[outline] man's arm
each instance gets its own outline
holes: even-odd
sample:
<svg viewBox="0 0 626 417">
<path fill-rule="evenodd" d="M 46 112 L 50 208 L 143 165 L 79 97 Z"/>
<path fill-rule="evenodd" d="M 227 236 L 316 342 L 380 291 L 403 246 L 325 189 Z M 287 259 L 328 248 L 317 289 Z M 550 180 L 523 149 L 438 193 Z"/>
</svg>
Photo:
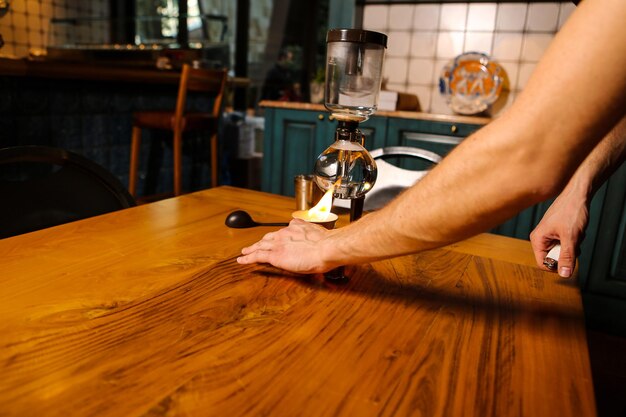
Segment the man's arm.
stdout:
<svg viewBox="0 0 626 417">
<path fill-rule="evenodd" d="M 424 178 L 383 209 L 345 227 L 309 238 L 312 228 L 295 221 L 292 227 L 267 235 L 263 240 L 243 250 L 239 263 L 267 262 L 282 268 L 300 272 L 321 272 L 343 264 L 361 263 L 415 252 L 448 244 L 489 229 L 527 207 L 552 196 L 560 191 L 586 156 L 621 117 L 626 106 L 626 2 L 619 0 L 585 0 L 573 14 L 550 46 L 524 91 L 506 113 L 465 140 Z"/>
<path fill-rule="evenodd" d="M 541 221 L 531 234 L 530 238 L 538 265 L 543 269 L 547 269 L 543 264 L 543 260 L 550 249 L 559 241 L 561 245 L 558 274 L 563 277 L 570 277 L 575 267 L 575 262 L 588 220 L 589 208 L 593 196 L 597 190 L 620 165 L 626 158 L 626 116 L 615 127 L 594 149 L 577 170 L 565 188 L 546 212 Z"/>
</svg>

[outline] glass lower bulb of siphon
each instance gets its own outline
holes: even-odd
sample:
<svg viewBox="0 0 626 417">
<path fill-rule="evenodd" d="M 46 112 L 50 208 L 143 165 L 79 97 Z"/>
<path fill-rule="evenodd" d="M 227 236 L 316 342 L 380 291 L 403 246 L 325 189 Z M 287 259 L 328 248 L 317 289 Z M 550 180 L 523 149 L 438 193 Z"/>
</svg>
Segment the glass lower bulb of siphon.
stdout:
<svg viewBox="0 0 626 417">
<path fill-rule="evenodd" d="M 342 199 L 352 199 L 362 197 L 374 186 L 377 176 L 376 163 L 367 150 L 358 142 L 346 140 L 337 140 L 317 158 L 314 170 L 316 184 L 324 191 L 334 187 L 334 197 Z"/>
</svg>

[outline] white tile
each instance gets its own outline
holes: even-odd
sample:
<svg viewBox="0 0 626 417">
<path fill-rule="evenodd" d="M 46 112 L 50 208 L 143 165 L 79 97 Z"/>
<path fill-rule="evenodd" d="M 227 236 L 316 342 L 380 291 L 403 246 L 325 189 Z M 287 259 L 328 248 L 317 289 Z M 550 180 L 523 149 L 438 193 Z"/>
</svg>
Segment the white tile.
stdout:
<svg viewBox="0 0 626 417">
<path fill-rule="evenodd" d="M 440 32 L 438 37 L 437 46 L 437 58 L 452 58 L 459 54 L 463 52 L 464 40 L 464 32 Z"/>
<path fill-rule="evenodd" d="M 7 42 L 0 51 L 0 56 L 13 57 L 15 54 L 14 46 L 10 43 Z"/>
<path fill-rule="evenodd" d="M 389 28 L 396 30 L 405 29 L 409 29 L 412 27 L 413 19 L 413 15 L 415 6 L 411 5 L 393 5 L 389 7 Z"/>
<path fill-rule="evenodd" d="M 432 90 L 432 86 L 413 85 L 409 85 L 406 92 L 410 94 L 415 94 L 418 98 L 419 104 L 422 111 L 426 112 L 430 111 L 430 105 Z"/>
<path fill-rule="evenodd" d="M 416 84 L 429 85 L 433 78 L 434 65 L 434 61 L 430 59 L 411 59 L 409 64 L 408 79 L 409 84 Z"/>
<path fill-rule="evenodd" d="M 525 34 L 522 49 L 521 60 L 523 61 L 538 62 L 541 58 L 548 47 L 552 41 L 554 35 L 546 34 L 541 34 L 534 33 L 530 34 Z"/>
<path fill-rule="evenodd" d="M 536 63 L 523 63 L 520 65 L 517 83 L 515 89 L 517 90 L 521 90 L 525 87 L 533 72 L 536 66 Z"/>
<path fill-rule="evenodd" d="M 13 40 L 16 44 L 24 46 L 28 43 L 28 33 L 25 28 L 15 28 L 13 32 L 14 37 Z"/>
<path fill-rule="evenodd" d="M 413 57 L 434 57 L 436 49 L 437 41 L 437 32 L 423 32 L 414 32 L 412 36 L 411 43 L 410 55 Z"/>
<path fill-rule="evenodd" d="M 394 58 L 393 57 L 385 59 L 384 70 L 384 78 L 386 78 L 389 83 L 406 83 L 407 78 L 408 60 L 405 58 Z"/>
<path fill-rule="evenodd" d="M 40 12 L 40 6 L 39 1 L 27 0 L 26 3 L 26 8 L 29 14 L 38 15 Z M 19 3 L 19 1 L 17 2 L 12 2 L 15 3 Z"/>
<path fill-rule="evenodd" d="M 480 32 L 468 32 L 465 37 L 465 41 L 464 52 L 482 52 L 488 55 L 491 55 L 491 50 L 493 35 L 492 33 Z"/>
<path fill-rule="evenodd" d="M 444 67 L 452 61 L 449 59 L 439 59 L 434 62 L 434 70 L 432 82 L 433 85 L 439 85 L 439 80 Z"/>
<path fill-rule="evenodd" d="M 484 3 L 482 4 L 470 4 L 469 6 L 467 20 L 467 31 L 494 31 L 496 12 L 497 7 L 496 3 Z"/>
<path fill-rule="evenodd" d="M 441 6 L 440 29 L 445 30 L 465 30 L 466 22 L 467 8 L 467 4 L 444 4 Z"/>
<path fill-rule="evenodd" d="M 24 57 L 28 56 L 28 47 L 22 44 L 18 44 L 14 46 L 14 52 L 15 56 L 20 57 Z"/>
<path fill-rule="evenodd" d="M 500 33 L 495 33 L 494 38 L 494 44 L 492 54 L 493 58 L 497 60 L 519 60 L 521 55 L 521 50 L 523 38 L 523 33 L 502 32 Z"/>
<path fill-rule="evenodd" d="M 36 31 L 29 31 L 28 36 L 29 42 L 32 47 L 35 47 L 40 48 L 44 47 L 44 40 L 41 34 L 38 30 L 34 30 Z"/>
<path fill-rule="evenodd" d="M 363 27 L 364 29 L 385 30 L 388 28 L 388 14 L 389 6 L 383 5 L 370 5 L 365 7 L 364 6 Z"/>
<path fill-rule="evenodd" d="M 498 7 L 496 25 L 496 30 L 505 31 L 519 31 L 523 30 L 526 18 L 527 6 L 526 4 L 499 4 Z"/>
<path fill-rule="evenodd" d="M 494 104 L 490 106 L 489 113 L 492 117 L 498 117 L 502 115 L 512 104 L 515 96 L 515 92 L 507 91 L 503 90 L 498 98 Z"/>
<path fill-rule="evenodd" d="M 528 17 L 526 23 L 526 30 L 535 32 L 548 31 L 555 31 L 558 23 L 559 7 L 559 3 L 530 3 L 528 11 Z"/>
<path fill-rule="evenodd" d="M 503 62 L 498 60 L 498 62 L 504 70 L 507 76 L 508 80 L 508 89 L 512 90 L 516 89 L 520 63 L 516 62 L 511 62 L 507 61 Z"/>
<path fill-rule="evenodd" d="M 454 114 L 448 105 L 445 97 L 439 92 L 438 87 L 434 87 L 431 91 L 431 105 L 429 110 L 431 113 L 444 114 Z"/>
<path fill-rule="evenodd" d="M 21 0 L 23 1 L 14 1 L 10 3 L 10 12 L 13 13 L 22 13 L 26 12 L 26 1 Z"/>
<path fill-rule="evenodd" d="M 34 31 L 38 31 L 40 29 L 41 25 L 41 20 L 39 16 L 40 15 L 33 15 L 29 14 L 27 18 L 27 26 L 30 30 Z"/>
<path fill-rule="evenodd" d="M 21 29 L 25 29 L 27 26 L 27 22 L 26 15 L 24 14 L 18 13 L 14 13 L 12 16 L 13 25 L 16 29 L 20 28 Z"/>
<path fill-rule="evenodd" d="M 390 31 L 388 34 L 388 39 L 387 56 L 394 57 L 405 57 L 409 55 L 410 48 L 411 42 L 411 34 L 407 31 L 402 32 L 394 31 Z"/>
<path fill-rule="evenodd" d="M 385 90 L 388 91 L 402 92 L 406 90 L 405 84 L 393 83 L 388 83 L 386 86 Z"/>
<path fill-rule="evenodd" d="M 560 8 L 558 27 L 560 29 L 565 23 L 570 16 L 576 8 L 576 6 L 571 2 L 564 2 L 566 3 L 561 3 Z"/>
<path fill-rule="evenodd" d="M 413 22 L 413 28 L 420 30 L 424 30 L 437 29 L 439 26 L 439 18 L 441 6 L 437 4 L 423 4 L 415 6 Z"/>
</svg>

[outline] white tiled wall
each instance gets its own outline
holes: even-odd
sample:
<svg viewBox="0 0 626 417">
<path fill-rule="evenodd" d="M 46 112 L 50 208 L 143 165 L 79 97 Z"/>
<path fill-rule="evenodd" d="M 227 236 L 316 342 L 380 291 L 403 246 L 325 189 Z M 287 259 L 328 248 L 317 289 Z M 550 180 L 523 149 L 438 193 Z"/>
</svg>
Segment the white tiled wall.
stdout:
<svg viewBox="0 0 626 417">
<path fill-rule="evenodd" d="M 485 52 L 502 65 L 508 75 L 510 92 L 507 103 L 498 103 L 499 111 L 509 106 L 520 90 L 524 88 L 533 70 L 555 35 L 576 7 L 570 2 L 548 3 L 466 3 L 391 5 L 371 5 L 364 7 L 363 28 L 380 31 L 389 36 L 384 75 L 388 89 L 413 93 L 418 95 L 423 111 L 450 114 L 451 111 L 438 90 L 438 79 L 443 66 L 458 54 L 469 51 Z"/>
</svg>

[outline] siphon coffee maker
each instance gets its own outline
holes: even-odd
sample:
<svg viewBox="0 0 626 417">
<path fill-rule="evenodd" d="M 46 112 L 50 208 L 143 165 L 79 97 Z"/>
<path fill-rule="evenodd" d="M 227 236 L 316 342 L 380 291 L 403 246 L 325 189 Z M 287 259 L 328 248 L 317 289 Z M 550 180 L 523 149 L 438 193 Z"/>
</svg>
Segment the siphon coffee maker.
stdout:
<svg viewBox="0 0 626 417">
<path fill-rule="evenodd" d="M 325 80 L 325 106 L 338 122 L 334 137 L 334 143 L 317 157 L 314 170 L 315 180 L 320 189 L 327 191 L 332 188 L 334 198 L 350 199 L 350 221 L 358 220 L 362 214 L 365 195 L 374 185 L 377 175 L 376 163 L 364 146 L 364 136 L 359 129 L 359 123 L 365 121 L 376 111 L 378 98 L 381 86 L 384 55 L 387 42 L 387 35 L 377 32 L 357 29 L 330 29 L 327 34 L 327 50 Z"/>
<path fill-rule="evenodd" d="M 317 185 L 324 191 L 332 190 L 333 198 L 350 199 L 350 222 L 354 221 L 362 217 L 365 195 L 374 186 L 377 176 L 377 169 L 375 161 L 364 146 L 364 136 L 359 129 L 359 123 L 365 121 L 376 111 L 382 78 L 383 61 L 388 37 L 381 33 L 357 29 L 331 29 L 327 34 L 327 45 L 325 95 L 325 106 L 338 122 L 332 145 L 320 154 L 315 163 L 314 174 Z M 326 279 L 335 282 L 344 282 L 348 280 L 342 266 L 325 274 Z"/>
</svg>

